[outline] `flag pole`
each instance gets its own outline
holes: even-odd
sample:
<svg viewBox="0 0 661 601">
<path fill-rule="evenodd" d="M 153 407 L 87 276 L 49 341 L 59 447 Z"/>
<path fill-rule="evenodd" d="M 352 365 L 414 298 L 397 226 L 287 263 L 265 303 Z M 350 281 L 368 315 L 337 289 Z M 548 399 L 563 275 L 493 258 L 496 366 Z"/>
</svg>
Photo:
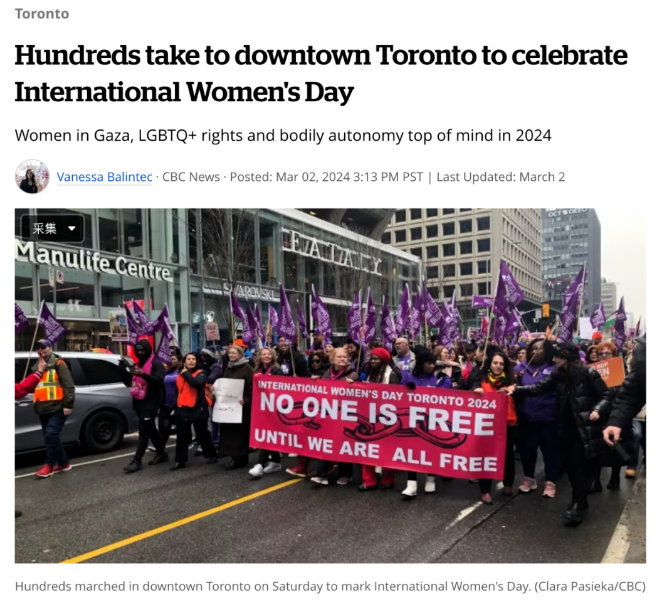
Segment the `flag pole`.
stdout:
<svg viewBox="0 0 661 601">
<path fill-rule="evenodd" d="M 583 278 L 581 286 L 581 294 L 579 302 L 579 308 L 576 323 L 575 337 L 579 335 L 580 329 L 580 319 L 582 311 L 583 302 L 584 294 L 584 289 L 587 270 L 587 262 L 584 262 L 583 269 Z"/>
<path fill-rule="evenodd" d="M 25 370 L 23 379 L 27 378 L 27 373 L 29 368 L 31 357 L 35 342 L 39 326 L 39 320 L 41 317 L 43 306 L 45 301 L 42 299 L 38 316 L 36 321 L 35 330 L 33 337 Z"/>
<path fill-rule="evenodd" d="M 362 310 L 362 297 L 359 305 L 361 317 L 361 328 L 359 334 L 359 349 L 357 363 L 357 369 L 358 375 L 360 375 L 361 367 L 361 363 L 360 363 L 363 344 L 365 323 L 365 316 Z M 368 285 L 368 293 L 365 299 L 369 299 L 371 287 Z"/>
</svg>

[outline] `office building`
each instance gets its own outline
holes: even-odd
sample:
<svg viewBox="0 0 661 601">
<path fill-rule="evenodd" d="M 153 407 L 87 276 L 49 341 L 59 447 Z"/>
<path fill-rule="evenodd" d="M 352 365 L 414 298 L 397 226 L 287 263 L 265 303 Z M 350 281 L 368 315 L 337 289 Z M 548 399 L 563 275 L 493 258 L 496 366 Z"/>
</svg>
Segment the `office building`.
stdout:
<svg viewBox="0 0 661 601">
<path fill-rule="evenodd" d="M 601 279 L 601 301 L 603 302 L 604 312 L 607 318 L 614 313 L 617 309 L 619 301 L 617 297 L 617 285 L 613 282 L 609 282 L 604 278 Z"/>
</svg>

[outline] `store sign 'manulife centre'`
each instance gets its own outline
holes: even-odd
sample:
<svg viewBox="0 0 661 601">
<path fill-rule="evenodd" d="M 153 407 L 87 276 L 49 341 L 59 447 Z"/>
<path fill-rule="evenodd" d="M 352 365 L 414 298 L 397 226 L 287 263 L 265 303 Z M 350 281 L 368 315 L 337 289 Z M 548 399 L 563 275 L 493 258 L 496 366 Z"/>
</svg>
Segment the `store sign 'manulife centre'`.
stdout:
<svg viewBox="0 0 661 601">
<path fill-rule="evenodd" d="M 19 261 L 25 261 L 38 264 L 93 272 L 103 274 L 119 275 L 169 282 L 174 282 L 169 269 L 149 263 L 136 262 L 127 257 L 121 256 L 110 258 L 101 257 L 100 253 L 82 249 L 76 252 L 52 249 L 41 247 L 36 250 L 34 241 L 28 241 L 24 242 L 15 238 L 15 259 Z"/>
<path fill-rule="evenodd" d="M 381 275 L 380 269 L 381 259 L 337 245 L 331 242 L 325 242 L 292 230 L 283 229 L 283 250 L 293 252 L 308 257 L 315 258 L 321 261 L 335 264 L 356 270 L 374 274 Z"/>
</svg>

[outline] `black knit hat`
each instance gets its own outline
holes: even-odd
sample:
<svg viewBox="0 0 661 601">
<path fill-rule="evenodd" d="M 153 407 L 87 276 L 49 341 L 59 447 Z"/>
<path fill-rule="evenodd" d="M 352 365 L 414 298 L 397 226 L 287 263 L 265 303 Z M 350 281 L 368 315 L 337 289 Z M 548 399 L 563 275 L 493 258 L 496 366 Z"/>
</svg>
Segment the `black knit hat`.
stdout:
<svg viewBox="0 0 661 601">
<path fill-rule="evenodd" d="M 555 349 L 554 353 L 554 357 L 559 357 L 566 360 L 570 362 L 575 362 L 580 360 L 579 350 L 574 344 L 570 343 L 559 343 Z"/>
</svg>

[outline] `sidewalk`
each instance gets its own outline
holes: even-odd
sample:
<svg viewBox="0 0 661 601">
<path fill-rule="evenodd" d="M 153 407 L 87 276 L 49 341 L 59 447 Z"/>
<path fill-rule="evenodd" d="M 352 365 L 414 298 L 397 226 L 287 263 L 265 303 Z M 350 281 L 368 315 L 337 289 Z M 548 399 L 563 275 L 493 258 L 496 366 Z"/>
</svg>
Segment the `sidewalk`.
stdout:
<svg viewBox="0 0 661 601">
<path fill-rule="evenodd" d="M 625 558 L 624 563 L 646 563 L 646 471 L 642 466 L 633 491 L 632 495 L 628 502 L 622 517 L 626 522 L 628 529 L 629 547 Z"/>
</svg>

